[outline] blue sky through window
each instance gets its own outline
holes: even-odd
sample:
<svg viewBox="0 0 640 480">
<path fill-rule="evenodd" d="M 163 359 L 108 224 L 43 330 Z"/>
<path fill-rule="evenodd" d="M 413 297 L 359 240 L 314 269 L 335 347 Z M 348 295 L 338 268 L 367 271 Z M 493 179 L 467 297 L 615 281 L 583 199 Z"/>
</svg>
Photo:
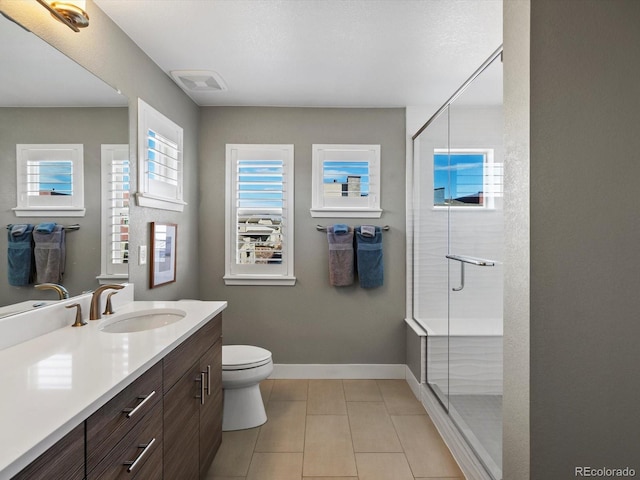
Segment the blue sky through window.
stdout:
<svg viewBox="0 0 640 480">
<path fill-rule="evenodd" d="M 238 203 L 238 208 L 254 208 L 258 207 L 267 208 L 283 208 L 284 189 L 283 160 L 238 160 L 238 183 L 237 187 Z"/>
<path fill-rule="evenodd" d="M 37 195 L 41 192 L 50 192 L 59 195 L 73 195 L 73 163 L 70 161 L 48 161 L 44 160 L 37 162 L 37 181 L 29 193 Z"/>
<path fill-rule="evenodd" d="M 434 153 L 434 191 L 435 193 L 434 204 L 443 204 L 443 200 L 458 199 L 464 197 L 476 195 L 483 191 L 485 155 L 480 153 Z M 440 189 L 440 195 L 437 194 Z"/>
<path fill-rule="evenodd" d="M 369 176 L 369 162 L 332 161 L 323 161 L 323 183 L 348 183 L 348 176 L 355 176 L 360 178 L 360 192 L 362 196 L 367 196 L 369 192 L 370 177 Z"/>
</svg>

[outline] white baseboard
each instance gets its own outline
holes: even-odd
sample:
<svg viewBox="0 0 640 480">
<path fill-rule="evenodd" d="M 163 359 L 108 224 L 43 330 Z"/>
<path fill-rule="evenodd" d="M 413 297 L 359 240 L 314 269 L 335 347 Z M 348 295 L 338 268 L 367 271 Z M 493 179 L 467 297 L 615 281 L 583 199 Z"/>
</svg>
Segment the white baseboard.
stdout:
<svg viewBox="0 0 640 480">
<path fill-rule="evenodd" d="M 406 366 L 403 364 L 274 364 L 274 369 L 269 378 L 274 379 L 405 379 L 405 374 Z"/>
<path fill-rule="evenodd" d="M 417 399 L 421 402 L 453 456 L 465 476 L 466 480 L 491 480 L 491 478 L 465 440 L 460 432 L 446 413 L 444 409 L 426 385 L 419 383 L 409 368 L 407 366 L 406 371 L 406 380 Z"/>
</svg>

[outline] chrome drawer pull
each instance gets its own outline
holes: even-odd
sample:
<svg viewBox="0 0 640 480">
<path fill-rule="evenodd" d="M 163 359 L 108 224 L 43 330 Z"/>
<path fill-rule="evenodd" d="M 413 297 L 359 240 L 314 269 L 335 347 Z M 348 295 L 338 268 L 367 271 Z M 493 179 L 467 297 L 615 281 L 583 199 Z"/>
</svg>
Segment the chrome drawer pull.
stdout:
<svg viewBox="0 0 640 480">
<path fill-rule="evenodd" d="M 143 448 L 143 450 L 142 451 L 134 461 L 125 461 L 124 464 L 125 465 L 130 467 L 126 471 L 131 473 L 138 463 L 143 457 L 151 447 L 154 443 L 156 439 L 154 438 L 148 443 L 139 445 L 139 448 Z"/>
<path fill-rule="evenodd" d="M 134 408 L 127 408 L 123 410 L 123 413 L 127 413 L 127 418 L 131 418 L 137 411 L 145 405 L 145 403 L 155 395 L 156 391 L 154 389 L 149 395 L 145 396 L 139 396 L 138 399 L 143 401 Z"/>
<path fill-rule="evenodd" d="M 207 365 L 207 395 L 209 396 L 211 393 L 211 366 L 209 365 Z"/>
<path fill-rule="evenodd" d="M 204 378 L 205 374 L 203 371 L 200 375 L 201 390 L 200 401 L 201 405 L 203 405 L 205 401 L 205 383 Z"/>
</svg>

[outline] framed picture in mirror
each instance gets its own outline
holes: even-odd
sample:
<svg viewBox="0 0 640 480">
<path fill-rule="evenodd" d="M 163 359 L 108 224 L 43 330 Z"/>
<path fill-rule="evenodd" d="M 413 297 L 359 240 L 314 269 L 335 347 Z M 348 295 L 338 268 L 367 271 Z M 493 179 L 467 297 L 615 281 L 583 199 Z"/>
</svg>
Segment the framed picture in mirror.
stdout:
<svg viewBox="0 0 640 480">
<path fill-rule="evenodd" d="M 150 267 L 150 288 L 154 288 L 158 286 L 174 282 L 176 281 L 177 243 L 177 224 L 151 222 L 151 244 Z"/>
</svg>

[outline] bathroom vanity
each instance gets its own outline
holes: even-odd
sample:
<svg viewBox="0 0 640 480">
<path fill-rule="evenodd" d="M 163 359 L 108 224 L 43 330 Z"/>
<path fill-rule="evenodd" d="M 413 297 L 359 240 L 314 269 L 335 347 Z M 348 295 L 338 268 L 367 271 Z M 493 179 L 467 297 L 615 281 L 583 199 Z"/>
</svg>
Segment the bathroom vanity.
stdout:
<svg viewBox="0 0 640 480">
<path fill-rule="evenodd" d="M 183 301 L 179 302 L 132 302 L 120 308 L 113 317 L 95 321 L 81 328 L 64 327 L 0 351 L 0 381 L 5 387 L 0 402 L 0 479 L 98 480 L 123 478 L 152 479 L 196 479 L 204 477 L 220 445 L 222 432 L 221 343 L 222 312 L 226 307 L 226 302 Z M 182 318 L 164 326 L 125 333 L 110 333 L 104 329 L 120 317 L 147 316 L 154 311 L 184 312 Z"/>
</svg>

